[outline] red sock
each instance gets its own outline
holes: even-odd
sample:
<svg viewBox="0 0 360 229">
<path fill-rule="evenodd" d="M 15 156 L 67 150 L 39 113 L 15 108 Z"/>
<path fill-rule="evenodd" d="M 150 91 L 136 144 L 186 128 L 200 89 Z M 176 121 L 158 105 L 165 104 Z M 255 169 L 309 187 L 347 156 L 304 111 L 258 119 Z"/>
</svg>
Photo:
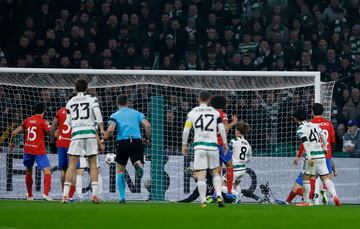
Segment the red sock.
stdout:
<svg viewBox="0 0 360 229">
<path fill-rule="evenodd" d="M 323 183 L 323 189 L 326 190 L 327 188 L 325 183 Z"/>
<path fill-rule="evenodd" d="M 44 174 L 44 193 L 45 195 L 49 195 L 49 193 L 51 186 L 51 174 Z"/>
<path fill-rule="evenodd" d="M 71 185 L 70 187 L 69 194 L 69 198 L 73 198 L 74 193 L 76 189 L 74 185 Z"/>
<path fill-rule="evenodd" d="M 226 179 L 227 177 L 227 185 L 228 193 L 232 193 L 233 179 L 233 168 L 227 168 Z"/>
<path fill-rule="evenodd" d="M 309 194 L 309 198 L 310 200 L 314 198 L 315 184 L 315 179 L 310 179 L 310 183 L 311 189 Z"/>
<path fill-rule="evenodd" d="M 287 203 L 291 203 L 292 200 L 296 197 L 297 193 L 294 193 L 292 190 L 289 194 L 288 198 L 286 200 Z"/>
<path fill-rule="evenodd" d="M 303 196 L 303 189 L 302 188 L 298 188 L 296 191 L 296 194 L 300 196 Z"/>
<path fill-rule="evenodd" d="M 28 197 L 32 197 L 33 196 L 32 191 L 32 185 L 33 183 L 32 174 L 26 174 L 25 179 L 26 187 L 28 195 Z"/>
</svg>

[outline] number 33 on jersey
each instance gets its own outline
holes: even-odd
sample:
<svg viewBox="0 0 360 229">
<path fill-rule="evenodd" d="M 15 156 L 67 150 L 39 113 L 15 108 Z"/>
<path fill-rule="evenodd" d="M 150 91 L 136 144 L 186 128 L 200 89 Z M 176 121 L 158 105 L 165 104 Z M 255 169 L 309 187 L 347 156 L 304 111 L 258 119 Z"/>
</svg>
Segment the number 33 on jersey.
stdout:
<svg viewBox="0 0 360 229">
<path fill-rule="evenodd" d="M 78 93 L 78 95 L 74 97 L 68 102 L 66 106 L 67 112 L 67 118 L 65 123 L 71 127 L 72 131 L 72 140 L 76 139 L 89 138 L 96 138 L 96 123 L 102 123 L 102 117 L 97 98 L 87 94 L 82 93 Z"/>
</svg>

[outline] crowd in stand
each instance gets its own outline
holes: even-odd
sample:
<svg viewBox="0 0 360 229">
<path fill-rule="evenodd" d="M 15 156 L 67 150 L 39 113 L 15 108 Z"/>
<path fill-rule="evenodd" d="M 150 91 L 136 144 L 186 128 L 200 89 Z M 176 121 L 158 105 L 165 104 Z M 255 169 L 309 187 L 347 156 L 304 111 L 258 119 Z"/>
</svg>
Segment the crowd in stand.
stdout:
<svg viewBox="0 0 360 229">
<path fill-rule="evenodd" d="M 231 70 L 320 71 L 323 81 L 335 81 L 334 97 L 332 107 L 332 120 L 340 136 L 346 129 L 347 120 L 360 118 L 360 0 L 296 0 L 292 1 L 282 0 L 104 0 L 36 0 L 32 1 L 16 0 L 0 0 L 0 67 L 21 67 L 58 68 L 129 69 Z"/>
</svg>

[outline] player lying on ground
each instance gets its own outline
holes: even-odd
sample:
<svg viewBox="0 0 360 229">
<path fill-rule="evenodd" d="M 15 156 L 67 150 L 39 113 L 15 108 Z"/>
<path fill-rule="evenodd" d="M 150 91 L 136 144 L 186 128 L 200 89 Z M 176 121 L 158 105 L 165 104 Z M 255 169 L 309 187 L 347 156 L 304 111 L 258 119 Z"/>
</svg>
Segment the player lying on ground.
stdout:
<svg viewBox="0 0 360 229">
<path fill-rule="evenodd" d="M 117 185 L 119 193 L 119 203 L 125 203 L 125 189 L 126 185 L 125 180 L 125 173 L 128 160 L 130 159 L 135 169 L 136 176 L 142 178 L 143 174 L 144 156 L 143 142 L 148 145 L 149 143 L 151 129 L 149 121 L 145 118 L 144 114 L 128 107 L 128 99 L 126 95 L 120 95 L 117 99 L 117 103 L 119 110 L 111 115 L 108 128 L 103 137 L 103 141 L 104 141 L 111 137 L 116 129 L 118 133 L 116 138 L 117 144 L 116 160 L 117 180 Z M 142 139 L 140 124 L 143 125 L 145 129 L 146 138 Z"/>
<path fill-rule="evenodd" d="M 232 184 L 233 188 L 233 193 L 236 197 L 235 203 L 240 203 L 243 195 L 254 199 L 260 203 L 264 200 L 252 192 L 248 190 L 242 190 L 240 184 L 243 177 L 246 173 L 246 165 L 250 160 L 252 155 L 252 151 L 251 147 L 249 143 L 244 137 L 250 132 L 250 127 L 248 123 L 243 121 L 239 121 L 241 122 L 236 125 L 235 134 L 236 138 L 232 139 L 229 144 L 230 148 L 232 152 L 232 160 L 234 171 L 234 180 Z M 226 173 L 224 177 L 224 181 L 228 189 L 229 184 L 227 181 Z M 224 186 L 223 189 L 227 190 Z"/>
<path fill-rule="evenodd" d="M 194 128 L 194 169 L 197 170 L 197 184 L 202 206 L 206 207 L 206 173 L 207 169 L 210 169 L 213 180 L 214 189 L 217 196 L 217 202 L 219 207 L 224 207 L 223 200 L 221 196 L 221 192 L 222 180 L 219 173 L 218 168 L 220 164 L 219 159 L 219 154 L 217 136 L 217 129 L 219 132 L 222 139 L 224 152 L 227 152 L 228 145 L 227 144 L 226 131 L 219 114 L 213 107 L 208 106 L 211 97 L 209 91 L 201 91 L 198 97 L 199 106 L 195 107 L 188 113 L 187 118 L 183 132 L 182 143 L 182 154 L 187 157 L 188 153 L 188 140 L 191 128 Z"/>
<path fill-rule="evenodd" d="M 101 144 L 97 139 L 97 131 L 96 126 L 98 125 L 102 134 L 105 134 L 101 112 L 97 98 L 90 95 L 86 94 L 88 86 L 87 80 L 82 79 L 78 79 L 75 85 L 76 91 L 79 93 L 69 101 L 66 106 L 67 112 L 67 118 L 65 123 L 71 127 L 72 131 L 72 137 L 68 152 L 69 158 L 69 164 L 65 179 L 63 197 L 62 202 L 64 203 L 68 202 L 71 183 L 75 183 L 77 166 L 80 156 L 88 157 L 91 180 L 92 196 L 91 198 L 94 203 L 99 203 L 98 192 L 98 172 L 96 164 L 98 149 L 98 144 Z"/>
<path fill-rule="evenodd" d="M 297 136 L 301 141 L 304 146 L 305 156 L 306 159 L 305 164 L 303 179 L 303 193 L 304 205 L 308 206 L 312 204 L 312 201 L 309 196 L 310 192 L 310 179 L 315 176 L 315 173 L 319 174 L 322 180 L 326 185 L 333 198 L 336 205 L 338 206 L 340 205 L 340 201 L 336 194 L 336 192 L 334 184 L 330 178 L 330 174 L 326 164 L 325 153 L 324 153 L 327 149 L 327 137 L 324 133 L 322 129 L 316 124 L 310 123 L 306 121 L 306 113 L 303 109 L 299 109 L 294 112 L 294 120 L 299 126 L 296 133 Z M 299 158 L 295 158 L 294 164 L 297 165 Z"/>
<path fill-rule="evenodd" d="M 35 115 L 28 118 L 18 127 L 13 132 L 10 138 L 10 152 L 14 149 L 15 145 L 14 140 L 15 136 L 24 130 L 26 131 L 25 136 L 23 163 L 26 169 L 25 177 L 25 181 L 27 190 L 27 200 L 33 200 L 32 185 L 33 184 L 32 173 L 34 162 L 36 162 L 37 166 L 43 171 L 44 175 L 44 182 L 43 199 L 46 200 L 51 201 L 52 199 L 49 194 L 51 186 L 51 169 L 49 161 L 46 153 L 45 140 L 45 134 L 50 131 L 50 126 L 48 122 L 44 119 L 45 107 L 43 103 L 35 104 L 34 111 Z"/>
<path fill-rule="evenodd" d="M 226 178 L 229 182 L 227 188 L 227 198 L 234 198 L 233 194 L 232 193 L 233 173 L 233 169 L 232 154 L 230 149 L 226 152 L 223 151 L 223 146 L 222 139 L 219 132 L 218 134 L 217 132 L 218 140 L 218 144 L 220 159 L 219 173 L 221 174 L 222 172 L 222 165 L 223 163 L 226 167 Z M 225 127 L 226 132 L 227 132 L 238 122 L 237 117 L 233 114 L 231 123 L 228 122 L 228 118 L 226 112 L 225 114 L 224 110 L 226 107 L 227 100 L 225 96 L 221 95 L 214 95 L 211 99 L 210 105 L 216 109 L 220 114 L 220 117 Z"/>
</svg>

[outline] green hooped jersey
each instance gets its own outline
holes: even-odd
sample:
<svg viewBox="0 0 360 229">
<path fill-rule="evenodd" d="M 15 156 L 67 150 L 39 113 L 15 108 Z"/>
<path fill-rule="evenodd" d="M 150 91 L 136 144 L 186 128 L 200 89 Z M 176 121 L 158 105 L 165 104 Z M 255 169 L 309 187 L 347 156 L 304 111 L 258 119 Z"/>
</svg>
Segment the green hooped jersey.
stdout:
<svg viewBox="0 0 360 229">
<path fill-rule="evenodd" d="M 197 107 L 196 107 L 189 112 L 187 116 L 187 120 L 184 126 L 189 128 L 194 127 L 194 141 L 193 145 L 195 150 L 218 150 L 217 130 L 218 124 L 223 122 L 221 121 L 219 112 L 212 107 L 203 104 Z"/>
<path fill-rule="evenodd" d="M 326 157 L 325 156 L 325 154 L 323 145 L 321 141 L 321 135 L 323 134 L 323 130 L 317 124 L 305 121 L 301 123 L 301 124 L 298 128 L 296 133 L 298 138 L 301 140 L 306 138 L 306 141 L 308 141 L 307 146 L 307 152 L 305 149 L 306 157 L 307 158 L 313 158 L 313 159 Z"/>
<path fill-rule="evenodd" d="M 67 118 L 66 122 L 72 129 L 72 140 L 78 139 L 91 138 L 96 138 L 96 124 L 103 122 L 102 116 L 97 98 L 87 94 L 82 93 L 78 93 L 78 95 L 74 97 L 68 102 L 66 106 L 67 112 Z"/>
<path fill-rule="evenodd" d="M 249 143 L 246 139 L 238 137 L 233 139 L 232 139 L 229 144 L 230 148 L 232 151 L 232 159 L 233 163 L 234 171 L 243 170 L 245 170 L 246 166 L 246 163 L 249 162 L 252 155 L 252 149 Z"/>
</svg>

